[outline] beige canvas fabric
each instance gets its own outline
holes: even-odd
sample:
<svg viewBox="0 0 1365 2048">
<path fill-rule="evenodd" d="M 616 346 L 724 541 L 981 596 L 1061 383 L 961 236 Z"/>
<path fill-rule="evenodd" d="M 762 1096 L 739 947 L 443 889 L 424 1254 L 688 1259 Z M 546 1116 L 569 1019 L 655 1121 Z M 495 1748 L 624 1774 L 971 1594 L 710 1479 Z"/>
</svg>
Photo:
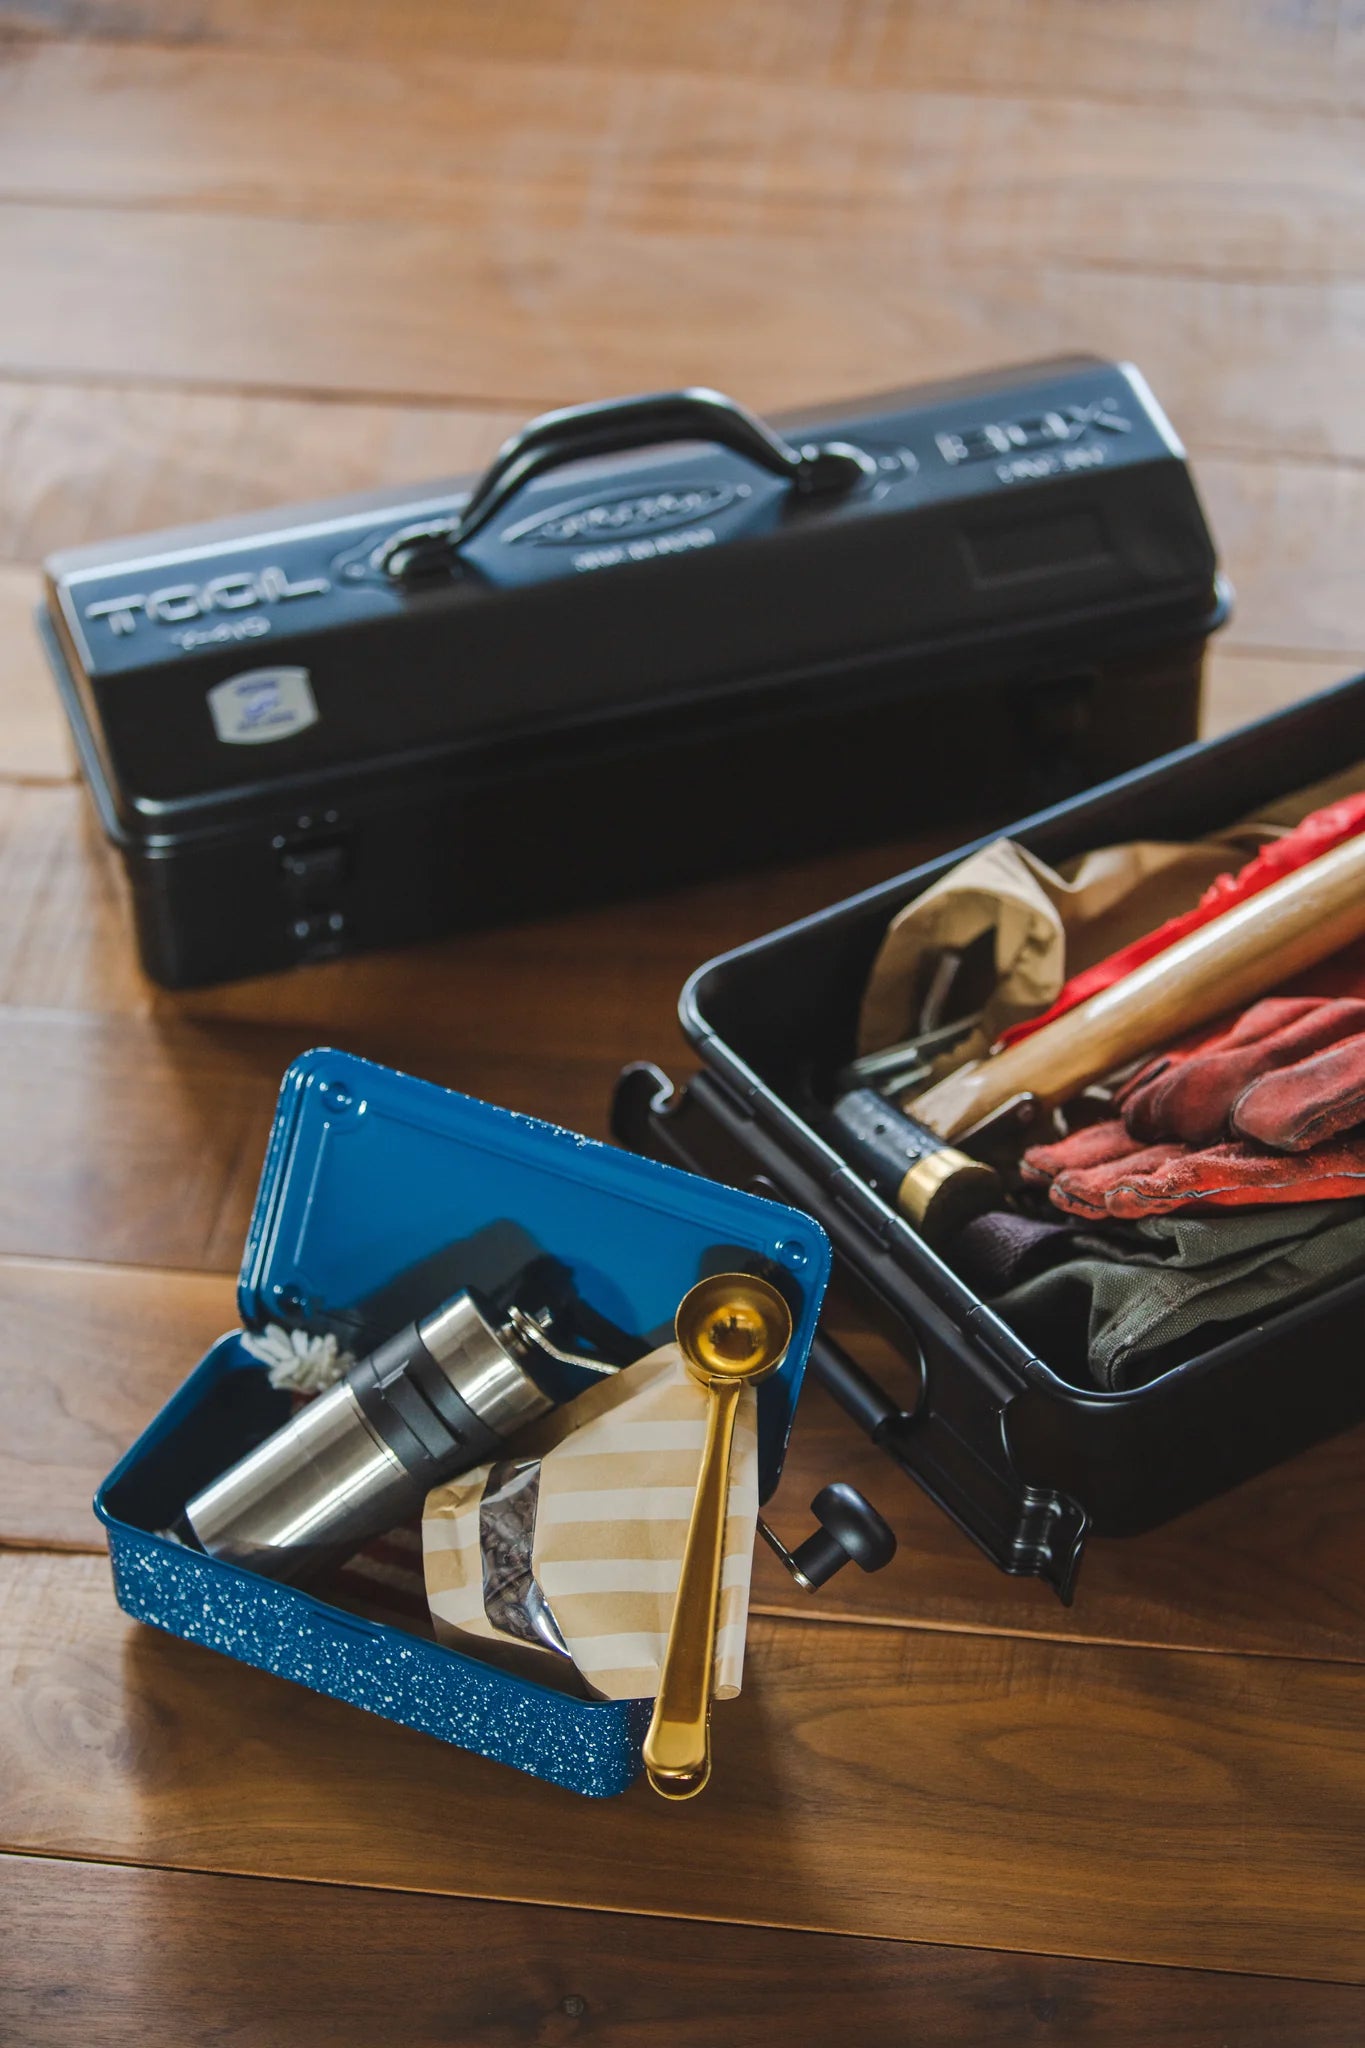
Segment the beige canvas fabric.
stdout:
<svg viewBox="0 0 1365 2048">
<path fill-rule="evenodd" d="M 996 982 L 975 1035 L 955 1048 L 952 1066 L 983 1056 L 1005 1028 L 1050 1006 L 1068 977 L 1193 906 L 1215 877 L 1243 863 L 1271 833 L 1252 826 L 1232 836 L 1195 844 L 1140 842 L 1095 850 L 1058 872 L 1010 840 L 1001 839 L 971 856 L 898 913 L 888 928 L 866 988 L 859 1021 L 859 1050 L 867 1053 L 914 1035 L 929 957 L 944 949 L 961 950 L 986 932 L 994 932 Z"/>
<path fill-rule="evenodd" d="M 707 1399 L 670 1343 L 547 1417 L 517 1439 L 516 1456 L 541 1459 L 532 1570 L 578 1670 L 593 1692 L 608 1699 L 650 1697 L 657 1692 L 705 1435 Z M 427 1595 L 438 1639 L 472 1651 L 506 1642 L 485 1615 L 479 1508 L 492 1467 L 485 1465 L 432 1491 L 426 1502 L 422 1530 Z M 742 1394 L 736 1426 L 720 1605 L 714 1696 L 731 1698 L 740 1690 L 757 1511 L 756 1393 L 751 1386 Z"/>
<path fill-rule="evenodd" d="M 928 956 L 943 949 L 960 950 L 987 931 L 995 931 L 996 985 L 984 1009 L 981 1027 L 939 1063 L 939 1074 L 986 1054 L 1003 1029 L 1050 1006 L 1067 979 L 1193 906 L 1216 877 L 1243 864 L 1264 844 L 1290 830 L 1316 809 L 1365 788 L 1365 762 L 1357 762 L 1319 783 L 1291 792 L 1199 843 L 1136 842 L 1097 850 L 1054 870 L 1010 840 L 1000 839 L 963 862 L 893 918 L 872 968 L 859 1017 L 858 1050 L 865 1053 L 896 1044 L 915 1034 Z"/>
</svg>

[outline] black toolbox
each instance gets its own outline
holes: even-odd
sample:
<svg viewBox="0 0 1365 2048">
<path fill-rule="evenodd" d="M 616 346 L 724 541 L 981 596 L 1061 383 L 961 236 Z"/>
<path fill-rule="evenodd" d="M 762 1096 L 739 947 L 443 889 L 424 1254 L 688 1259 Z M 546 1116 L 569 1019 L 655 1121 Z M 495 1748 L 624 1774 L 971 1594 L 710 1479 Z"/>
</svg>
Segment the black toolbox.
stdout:
<svg viewBox="0 0 1365 2048">
<path fill-rule="evenodd" d="M 700 967 L 681 994 L 681 1020 L 703 1069 L 679 1092 L 655 1066 L 635 1065 L 620 1077 L 612 1123 L 619 1142 L 699 1172 L 776 1195 L 820 1220 L 835 1245 L 835 1287 L 903 1356 L 913 1396 L 880 1386 L 841 1345 L 818 1335 L 809 1368 L 851 1416 L 1006 1572 L 1038 1575 L 1069 1601 L 1087 1531 L 1116 1536 L 1143 1531 L 1365 1416 L 1361 1347 L 1365 1278 L 1352 1279 L 1234 1335 L 1142 1386 L 1118 1393 L 1075 1385 L 1052 1370 L 824 1143 L 809 1119 L 822 1085 L 852 1054 L 861 991 L 889 918 L 973 849 L 966 846 Z M 1272 798 L 1330 777 L 1365 756 L 1365 674 L 1210 743 L 1192 745 L 1003 830 L 1053 864 L 1092 847 L 1136 839 L 1194 839 L 1246 815 Z"/>
<path fill-rule="evenodd" d="M 1132 367 L 1073 357 L 828 408 L 770 429 L 713 393 L 675 393 L 546 415 L 508 445 L 480 482 L 378 494 L 66 552 L 47 564 L 46 640 L 99 817 L 125 864 L 145 969 L 168 987 L 211 982 L 807 852 L 1066 794 L 1195 736 L 1204 640 L 1227 609 L 1209 534 L 1179 443 Z"/>
</svg>

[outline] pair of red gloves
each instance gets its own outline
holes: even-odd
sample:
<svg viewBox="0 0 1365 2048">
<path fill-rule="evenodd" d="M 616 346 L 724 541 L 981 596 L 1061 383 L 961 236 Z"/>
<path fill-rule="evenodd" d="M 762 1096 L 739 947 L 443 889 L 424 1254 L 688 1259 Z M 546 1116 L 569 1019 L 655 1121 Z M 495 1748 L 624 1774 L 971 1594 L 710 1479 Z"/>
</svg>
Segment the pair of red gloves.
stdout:
<svg viewBox="0 0 1365 2048">
<path fill-rule="evenodd" d="M 1080 1129 L 1059 1143 L 1031 1148 L 1023 1158 L 1024 1180 L 1047 1186 L 1052 1204 L 1074 1216 L 1130 1219 L 1194 1206 L 1220 1208 L 1251 1204 L 1300 1202 L 1365 1194 L 1365 1000 L 1349 997 L 1277 997 L 1260 1000 L 1231 1026 L 1150 1061 L 1117 1095 L 1121 1118 Z"/>
</svg>

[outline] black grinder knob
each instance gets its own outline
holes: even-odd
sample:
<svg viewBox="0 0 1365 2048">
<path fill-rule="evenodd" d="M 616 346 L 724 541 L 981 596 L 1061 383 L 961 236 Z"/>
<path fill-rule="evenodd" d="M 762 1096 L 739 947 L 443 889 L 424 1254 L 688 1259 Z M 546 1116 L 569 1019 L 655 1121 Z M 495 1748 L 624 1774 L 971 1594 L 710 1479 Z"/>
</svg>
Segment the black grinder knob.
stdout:
<svg viewBox="0 0 1365 2048">
<path fill-rule="evenodd" d="M 789 1554 L 788 1567 L 796 1581 L 809 1591 L 819 1589 L 849 1562 L 856 1562 L 866 1573 L 882 1570 L 896 1554 L 897 1540 L 893 1530 L 859 1490 L 844 1482 L 833 1482 L 820 1489 L 810 1506 L 822 1526 Z"/>
</svg>

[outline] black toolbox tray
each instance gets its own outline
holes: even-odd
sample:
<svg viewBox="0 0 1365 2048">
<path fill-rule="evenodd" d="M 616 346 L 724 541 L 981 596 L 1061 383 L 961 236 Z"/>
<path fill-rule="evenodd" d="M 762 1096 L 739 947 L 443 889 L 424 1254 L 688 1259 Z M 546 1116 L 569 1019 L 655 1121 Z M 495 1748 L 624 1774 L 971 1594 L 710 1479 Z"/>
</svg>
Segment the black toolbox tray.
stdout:
<svg viewBox="0 0 1365 2048">
<path fill-rule="evenodd" d="M 827 1145 L 800 1113 L 807 1073 L 830 1071 L 852 1056 L 859 998 L 889 918 L 992 834 L 703 965 L 684 987 L 679 1015 L 704 1068 L 679 1092 L 655 1066 L 628 1067 L 616 1088 L 612 1130 L 620 1142 L 693 1170 L 774 1193 L 820 1220 L 835 1245 L 835 1286 L 892 1340 L 917 1378 L 917 1398 L 898 1401 L 826 1335 L 818 1336 L 809 1367 L 845 1409 L 1005 1572 L 1039 1575 L 1069 1602 L 1086 1534 L 1138 1534 L 1365 1416 L 1361 1339 L 1365 1277 L 1340 1284 L 1187 1360 L 1144 1386 L 1118 1393 L 1079 1387 L 1056 1374 Z M 1211 742 L 1196 744 L 1001 830 L 1053 864 L 1106 842 L 1202 836 L 1280 794 L 1325 778 L 1365 755 L 1365 674 Z"/>
</svg>

